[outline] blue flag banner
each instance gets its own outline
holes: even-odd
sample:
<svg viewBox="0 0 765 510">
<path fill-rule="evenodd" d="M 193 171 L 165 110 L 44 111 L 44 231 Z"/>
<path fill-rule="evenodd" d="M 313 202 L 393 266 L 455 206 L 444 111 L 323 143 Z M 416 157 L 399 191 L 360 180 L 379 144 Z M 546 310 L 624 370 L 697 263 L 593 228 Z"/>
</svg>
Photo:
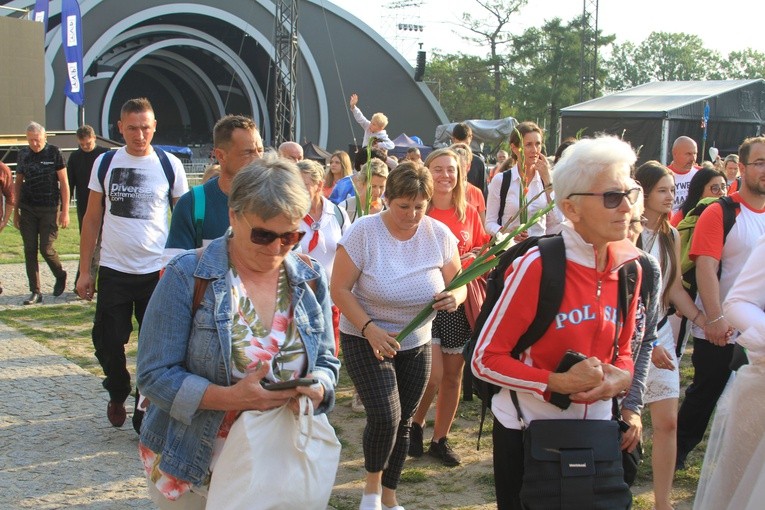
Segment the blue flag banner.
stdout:
<svg viewBox="0 0 765 510">
<path fill-rule="evenodd" d="M 84 91 L 82 63 L 82 37 L 80 8 L 77 0 L 62 0 L 62 5 L 61 18 L 63 45 L 67 68 L 67 80 L 65 92 L 68 97 L 77 105 L 82 106 L 84 102 Z"/>
<path fill-rule="evenodd" d="M 44 34 L 48 33 L 47 32 L 48 19 L 49 11 L 49 0 L 36 0 L 34 9 L 33 14 L 33 19 L 34 21 L 43 23 L 44 29 Z"/>
</svg>

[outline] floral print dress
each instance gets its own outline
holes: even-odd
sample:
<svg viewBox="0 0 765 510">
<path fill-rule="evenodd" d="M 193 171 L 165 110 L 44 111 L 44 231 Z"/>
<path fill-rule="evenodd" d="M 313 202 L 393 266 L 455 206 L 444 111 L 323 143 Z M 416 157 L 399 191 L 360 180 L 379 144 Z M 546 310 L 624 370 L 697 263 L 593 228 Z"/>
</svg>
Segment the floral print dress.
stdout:
<svg viewBox="0 0 765 510">
<path fill-rule="evenodd" d="M 272 382 L 284 381 L 297 378 L 304 374 L 307 363 L 305 347 L 294 323 L 291 302 L 293 293 L 283 264 L 278 277 L 276 307 L 270 331 L 266 330 L 235 269 L 231 266 L 227 277 L 230 283 L 232 304 L 231 343 L 232 381 L 235 382 L 245 377 L 248 372 L 256 369 L 262 363 L 268 363 L 270 367 L 265 379 Z M 162 457 L 139 442 L 139 452 L 147 477 L 168 500 L 175 501 L 193 488 L 195 492 L 206 494 L 210 479 L 209 475 L 203 487 L 193 487 L 191 483 L 177 478 L 162 471 L 159 466 Z M 227 411 L 216 438 L 211 465 L 216 462 L 231 427 L 241 411 Z"/>
</svg>

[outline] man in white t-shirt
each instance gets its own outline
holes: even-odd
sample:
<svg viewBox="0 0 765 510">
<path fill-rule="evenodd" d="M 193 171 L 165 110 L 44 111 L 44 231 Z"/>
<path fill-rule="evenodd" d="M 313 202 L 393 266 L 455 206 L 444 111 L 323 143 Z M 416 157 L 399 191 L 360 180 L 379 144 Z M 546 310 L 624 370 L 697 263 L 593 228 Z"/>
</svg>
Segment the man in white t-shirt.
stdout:
<svg viewBox="0 0 765 510">
<path fill-rule="evenodd" d="M 151 103 L 145 98 L 128 100 L 122 107 L 118 127 L 127 144 L 115 152 L 104 176 L 98 174 L 103 155 L 96 160 L 89 184 L 90 193 L 81 236 L 80 255 L 80 276 L 76 285 L 77 294 L 84 299 L 92 300 L 96 285 L 91 275 L 91 263 L 99 231 L 102 232 L 97 304 L 92 335 L 96 355 L 106 376 L 102 384 L 109 393 L 110 398 L 106 415 L 113 426 L 121 427 L 126 418 L 125 401 L 133 389 L 126 364 L 125 347 L 131 335 L 133 312 L 140 328 L 146 307 L 158 280 L 162 262 L 162 255 L 169 228 L 168 221 L 171 206 L 189 189 L 182 163 L 174 156 L 166 154 L 173 172 L 163 168 L 160 157 L 151 144 L 157 124 Z M 135 409 L 133 424 L 138 430 L 143 413 Z"/>
<path fill-rule="evenodd" d="M 679 136 L 673 144 L 672 151 L 673 160 L 668 167 L 674 174 L 676 190 L 672 209 L 674 214 L 679 209 L 687 197 L 691 179 L 699 169 L 695 164 L 698 151 L 696 142 L 688 136 Z"/>
<path fill-rule="evenodd" d="M 716 404 L 728 381 L 731 373 L 730 366 L 737 334 L 724 316 L 722 304 L 759 238 L 765 235 L 765 136 L 746 139 L 739 149 L 739 167 L 742 179 L 740 190 L 729 197 L 735 205 L 735 220 L 726 237 L 724 233 L 725 214 L 722 203 L 713 203 L 704 210 L 697 221 L 689 253 L 696 264 L 696 279 L 698 287 L 697 303 L 704 311 L 707 321 L 703 329 L 694 325 L 693 381 L 686 391 L 686 396 L 679 410 L 677 432 L 677 465 L 682 468 L 687 455 L 702 439 Z"/>
</svg>

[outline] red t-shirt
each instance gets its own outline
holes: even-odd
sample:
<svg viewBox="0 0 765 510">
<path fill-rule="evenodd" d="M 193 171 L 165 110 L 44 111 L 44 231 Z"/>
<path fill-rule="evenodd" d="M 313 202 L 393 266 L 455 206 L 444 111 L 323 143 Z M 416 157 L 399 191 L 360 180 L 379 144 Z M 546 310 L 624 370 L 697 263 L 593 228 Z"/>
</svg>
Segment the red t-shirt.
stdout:
<svg viewBox="0 0 765 510">
<path fill-rule="evenodd" d="M 472 205 L 468 204 L 465 211 L 465 220 L 460 222 L 453 207 L 445 210 L 432 207 L 428 212 L 428 216 L 439 221 L 447 226 L 457 239 L 459 255 L 461 256 L 469 252 L 475 248 L 479 248 L 489 240 L 491 236 L 486 233 L 477 211 Z"/>
<path fill-rule="evenodd" d="M 472 205 L 476 209 L 479 214 L 486 212 L 486 206 L 485 199 L 483 194 L 479 188 L 467 182 L 466 191 L 466 200 L 468 204 Z"/>
</svg>

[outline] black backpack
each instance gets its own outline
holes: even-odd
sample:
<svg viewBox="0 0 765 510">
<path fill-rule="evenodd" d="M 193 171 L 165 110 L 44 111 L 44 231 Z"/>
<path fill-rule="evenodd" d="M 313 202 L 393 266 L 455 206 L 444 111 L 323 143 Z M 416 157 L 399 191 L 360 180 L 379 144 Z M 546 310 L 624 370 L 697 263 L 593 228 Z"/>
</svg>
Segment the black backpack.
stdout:
<svg viewBox="0 0 765 510">
<path fill-rule="evenodd" d="M 513 246 L 501 255 L 498 265 L 487 276 L 486 296 L 471 336 L 463 351 L 466 362 L 463 376 L 464 400 L 472 400 L 472 395 L 476 395 L 482 401 L 477 446 L 480 450 L 480 442 L 487 409 L 494 394 L 499 393 L 500 387 L 473 376 L 471 364 L 477 340 L 486 321 L 503 291 L 506 272 L 514 260 L 524 255 L 533 247 L 538 246 L 542 265 L 542 271 L 538 306 L 536 315 L 526 331 L 520 338 L 510 355 L 517 359 L 526 350 L 542 337 L 554 320 L 560 308 L 564 294 L 566 266 L 565 246 L 563 239 L 560 235 L 531 237 Z M 637 263 L 633 262 L 624 265 L 619 271 L 619 308 L 624 318 L 635 291 L 637 278 Z"/>
</svg>

